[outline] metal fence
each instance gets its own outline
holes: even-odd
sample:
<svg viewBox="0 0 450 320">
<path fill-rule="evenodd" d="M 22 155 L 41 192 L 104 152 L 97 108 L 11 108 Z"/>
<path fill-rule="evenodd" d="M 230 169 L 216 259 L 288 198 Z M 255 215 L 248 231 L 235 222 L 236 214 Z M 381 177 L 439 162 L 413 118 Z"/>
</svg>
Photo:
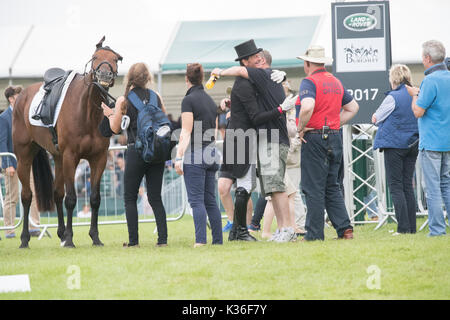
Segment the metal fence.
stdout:
<svg viewBox="0 0 450 320">
<path fill-rule="evenodd" d="M 384 161 L 384 153 L 377 150 L 373 150 L 373 143 L 377 130 L 377 126 L 366 124 L 357 124 L 355 125 L 344 125 L 343 130 L 344 162 L 345 171 L 344 180 L 345 201 L 349 214 L 351 220 L 353 224 L 376 224 L 375 230 L 378 229 L 390 219 L 396 223 L 394 208 L 386 181 L 386 177 Z M 419 157 L 416 162 L 416 167 L 413 181 L 416 198 L 417 216 L 427 216 L 428 212 L 426 206 L 425 195 L 426 191 Z M 428 220 L 426 220 L 419 229 L 419 232 L 426 227 Z M 370 220 L 370 216 L 377 217 Z"/>
<path fill-rule="evenodd" d="M 4 171 L 0 176 L 0 202 L 1 206 L 0 210 L 1 214 L 0 216 L 3 221 L 4 217 L 5 195 L 11 190 L 6 190 L 7 187 L 6 182 L 6 177 Z M 16 219 L 13 226 L 0 226 L 0 230 L 12 230 L 19 227 L 23 220 L 23 210 L 22 206 L 16 205 L 16 210 L 15 215 L 19 214 L 19 219 Z M 14 153 L 2 152 L 4 153 L 0 153 L 0 165 L 2 162 L 3 157 L 12 157 L 15 159 L 17 159 Z M 20 196 L 21 187 L 19 182 L 19 200 Z"/>
<path fill-rule="evenodd" d="M 102 177 L 100 190 L 101 194 L 101 204 L 99 210 L 99 224 L 126 224 L 123 194 L 124 151 L 126 150 L 126 146 L 109 147 L 108 162 Z M 186 211 L 187 202 L 185 186 L 183 178 L 177 175 L 174 169 L 170 166 L 166 166 L 163 177 L 162 193 L 162 200 L 166 211 L 167 221 L 176 221 L 182 218 Z M 90 171 L 88 162 L 83 159 L 78 166 L 75 175 L 75 188 L 77 192 L 77 203 L 73 215 L 73 226 L 85 226 L 90 225 L 90 208 L 89 204 L 90 192 Z M 139 223 L 155 222 L 153 211 L 147 199 L 146 191 L 145 176 L 140 188 L 138 199 L 138 205 Z M 34 221 L 30 218 L 30 225 L 36 228 L 42 229 L 39 239 L 45 234 L 49 235 L 48 228 L 57 228 L 57 214 L 55 210 L 51 212 L 40 212 L 40 222 Z M 5 230 L 18 228 L 23 221 L 23 208 L 20 201 L 20 194 L 21 186 L 19 181 L 19 200 L 16 206 L 16 218 L 14 226 L 0 226 L 0 230 Z M 6 188 L 4 175 L 0 175 L 0 189 L 1 201 L 0 216 L 3 221 L 3 205 Z M 4 156 L 13 156 L 15 159 L 15 155 L 10 153 L 0 153 L 0 159 Z M 66 215 L 65 208 L 63 213 Z"/>
</svg>

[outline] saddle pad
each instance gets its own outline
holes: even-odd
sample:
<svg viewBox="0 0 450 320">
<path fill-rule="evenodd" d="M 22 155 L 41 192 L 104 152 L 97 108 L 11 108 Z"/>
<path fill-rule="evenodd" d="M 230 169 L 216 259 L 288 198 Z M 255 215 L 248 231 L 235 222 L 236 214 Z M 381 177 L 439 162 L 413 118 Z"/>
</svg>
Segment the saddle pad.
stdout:
<svg viewBox="0 0 450 320">
<path fill-rule="evenodd" d="M 34 96 L 30 106 L 29 113 L 29 121 L 31 125 L 45 127 L 50 127 L 50 125 L 44 125 L 41 120 L 36 120 L 31 117 L 36 113 L 36 111 L 45 94 L 44 85 L 42 85 Z M 64 101 L 65 96 L 69 86 L 76 74 L 76 72 L 72 71 L 67 78 L 65 82 L 59 99 L 56 107 L 55 114 L 52 125 L 51 126 L 55 127 L 59 114 L 62 105 Z"/>
</svg>

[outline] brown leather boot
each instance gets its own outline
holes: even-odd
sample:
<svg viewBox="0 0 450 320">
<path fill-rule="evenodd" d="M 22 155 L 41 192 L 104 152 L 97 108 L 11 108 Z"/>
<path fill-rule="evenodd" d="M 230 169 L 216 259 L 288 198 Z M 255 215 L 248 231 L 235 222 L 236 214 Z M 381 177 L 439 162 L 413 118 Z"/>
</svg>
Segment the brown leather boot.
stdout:
<svg viewBox="0 0 450 320">
<path fill-rule="evenodd" d="M 345 230 L 343 235 L 341 239 L 348 240 L 350 240 L 354 238 L 353 235 L 353 229 L 351 228 Z"/>
</svg>

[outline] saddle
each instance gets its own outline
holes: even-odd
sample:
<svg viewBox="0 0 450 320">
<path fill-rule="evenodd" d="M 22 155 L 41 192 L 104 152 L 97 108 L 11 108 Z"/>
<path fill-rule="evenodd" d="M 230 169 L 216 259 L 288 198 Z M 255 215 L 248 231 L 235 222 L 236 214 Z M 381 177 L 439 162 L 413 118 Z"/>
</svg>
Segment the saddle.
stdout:
<svg viewBox="0 0 450 320">
<path fill-rule="evenodd" d="M 71 70 L 67 71 L 60 68 L 49 68 L 44 74 L 44 87 L 45 94 L 37 108 L 35 114 L 31 117 L 35 120 L 41 120 L 44 125 L 47 125 L 52 135 L 52 141 L 55 146 L 56 150 L 59 150 L 57 136 L 55 128 L 52 126 L 54 119 L 56 107 L 58 103 L 60 97 L 66 80 L 71 72 Z"/>
<path fill-rule="evenodd" d="M 41 120 L 43 124 L 47 125 L 51 125 L 53 123 L 55 112 L 56 107 L 62 91 L 65 82 L 71 71 L 72 70 L 66 71 L 60 68 L 51 68 L 46 71 L 44 75 L 44 86 L 45 94 L 37 109 L 35 114 L 31 117 L 35 120 Z"/>
</svg>

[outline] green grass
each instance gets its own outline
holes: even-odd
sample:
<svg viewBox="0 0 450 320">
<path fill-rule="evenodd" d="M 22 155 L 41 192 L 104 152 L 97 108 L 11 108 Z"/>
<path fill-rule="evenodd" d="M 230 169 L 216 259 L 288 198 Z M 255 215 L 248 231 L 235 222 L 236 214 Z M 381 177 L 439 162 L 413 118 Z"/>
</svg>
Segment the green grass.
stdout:
<svg viewBox="0 0 450 320">
<path fill-rule="evenodd" d="M 50 229 L 53 237 L 40 240 L 32 238 L 29 249 L 19 250 L 20 238 L 6 239 L 2 236 L 0 243 L 0 275 L 29 274 L 32 292 L 0 294 L 1 299 L 239 299 L 450 299 L 450 236 L 428 238 L 426 229 L 415 235 L 390 236 L 389 230 L 397 228 L 394 224 L 389 224 L 374 232 L 374 225 L 355 226 L 355 239 L 351 241 L 336 241 L 333 228 L 326 228 L 326 240 L 322 242 L 303 242 L 279 244 L 261 241 L 257 243 L 230 243 L 225 240 L 224 245 L 193 248 L 194 231 L 192 218 L 188 216 L 178 221 L 168 223 L 169 237 L 169 246 L 165 248 L 156 248 L 155 223 L 140 224 L 140 248 L 124 249 L 122 245 L 128 237 L 126 225 L 99 225 L 101 240 L 106 244 L 102 248 L 92 247 L 87 227 L 74 227 L 74 241 L 76 249 L 60 248 L 55 229 Z M 366 269 L 373 264 L 380 269 L 380 289 L 369 289 L 366 284 L 369 276 Z M 72 264 L 80 268 L 80 289 L 69 290 L 67 283 L 72 274 L 67 271 Z"/>
</svg>

